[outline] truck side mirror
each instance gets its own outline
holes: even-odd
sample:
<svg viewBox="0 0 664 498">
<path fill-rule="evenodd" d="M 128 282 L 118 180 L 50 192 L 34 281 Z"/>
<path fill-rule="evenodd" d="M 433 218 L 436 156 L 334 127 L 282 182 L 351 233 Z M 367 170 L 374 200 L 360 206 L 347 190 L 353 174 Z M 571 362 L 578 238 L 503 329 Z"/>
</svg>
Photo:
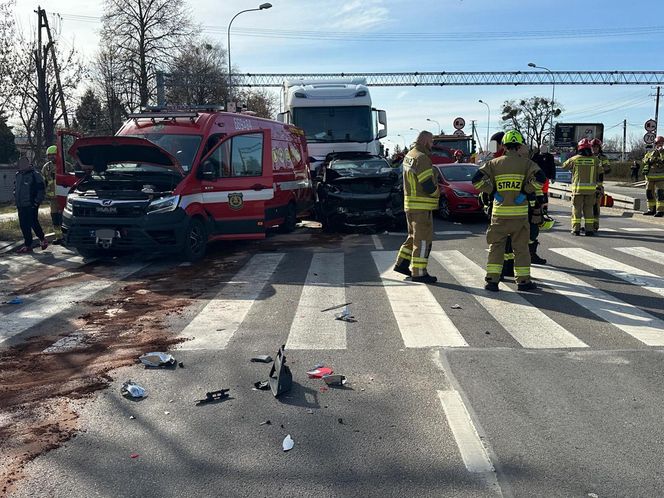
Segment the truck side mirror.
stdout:
<svg viewBox="0 0 664 498">
<path fill-rule="evenodd" d="M 382 110 L 378 110 L 378 121 L 383 127 L 378 132 L 378 137 L 379 139 L 383 138 L 387 136 L 387 118 L 386 111 Z"/>
<path fill-rule="evenodd" d="M 282 113 L 278 113 L 277 116 L 277 121 L 279 122 L 286 123 L 286 117 L 288 113 L 286 112 Z"/>
<path fill-rule="evenodd" d="M 209 159 L 204 161 L 201 167 L 201 173 L 200 175 L 203 180 L 212 181 L 216 180 L 218 176 L 217 176 L 214 165 Z"/>
</svg>

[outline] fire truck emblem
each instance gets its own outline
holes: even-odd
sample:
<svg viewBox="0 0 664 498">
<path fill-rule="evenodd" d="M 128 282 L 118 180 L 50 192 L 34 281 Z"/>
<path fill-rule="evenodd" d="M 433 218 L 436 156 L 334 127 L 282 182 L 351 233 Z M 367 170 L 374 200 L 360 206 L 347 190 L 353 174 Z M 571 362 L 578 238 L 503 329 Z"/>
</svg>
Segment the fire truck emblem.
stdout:
<svg viewBox="0 0 664 498">
<path fill-rule="evenodd" d="M 234 210 L 240 210 L 243 206 L 243 194 L 241 193 L 230 193 L 228 196 L 229 207 Z"/>
</svg>

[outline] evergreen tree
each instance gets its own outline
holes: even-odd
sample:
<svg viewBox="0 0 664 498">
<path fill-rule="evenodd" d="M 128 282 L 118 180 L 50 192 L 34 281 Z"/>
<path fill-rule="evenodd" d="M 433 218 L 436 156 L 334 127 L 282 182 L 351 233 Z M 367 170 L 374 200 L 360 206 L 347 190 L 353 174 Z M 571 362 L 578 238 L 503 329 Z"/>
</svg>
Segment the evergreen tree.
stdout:
<svg viewBox="0 0 664 498">
<path fill-rule="evenodd" d="M 8 126 L 7 122 L 7 118 L 1 110 L 0 112 L 0 163 L 10 163 L 14 161 L 18 158 L 19 154 L 14 141 L 15 137 L 12 131 L 12 127 Z"/>
<path fill-rule="evenodd" d="M 97 97 L 92 89 L 88 89 L 84 94 L 79 105 L 76 110 L 75 114 L 78 125 L 85 135 L 100 134 L 103 126 L 104 117 L 100 100 Z"/>
</svg>

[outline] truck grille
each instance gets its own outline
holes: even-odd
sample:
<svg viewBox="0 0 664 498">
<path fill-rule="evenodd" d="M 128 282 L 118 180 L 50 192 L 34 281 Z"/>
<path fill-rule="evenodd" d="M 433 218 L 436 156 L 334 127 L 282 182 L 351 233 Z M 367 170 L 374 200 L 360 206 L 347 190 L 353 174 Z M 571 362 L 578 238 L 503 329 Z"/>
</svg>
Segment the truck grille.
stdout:
<svg viewBox="0 0 664 498">
<path fill-rule="evenodd" d="M 145 213 L 145 208 L 141 205 L 122 205 L 118 204 L 110 206 L 103 206 L 95 204 L 88 204 L 84 205 L 73 205 L 73 215 L 77 217 L 91 217 L 102 218 L 106 217 L 127 218 L 133 218 L 143 216 Z"/>
</svg>

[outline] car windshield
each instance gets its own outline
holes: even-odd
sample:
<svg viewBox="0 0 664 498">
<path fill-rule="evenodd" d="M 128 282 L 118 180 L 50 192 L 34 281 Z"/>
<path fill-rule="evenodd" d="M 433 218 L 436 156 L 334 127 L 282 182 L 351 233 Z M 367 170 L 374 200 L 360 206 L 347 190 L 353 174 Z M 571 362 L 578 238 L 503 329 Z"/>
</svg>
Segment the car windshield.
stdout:
<svg viewBox="0 0 664 498">
<path fill-rule="evenodd" d="M 375 159 L 343 160 L 334 161 L 328 168 L 336 172 L 341 176 L 362 176 L 388 173 L 396 170 L 391 167 L 387 161 L 376 157 Z"/>
<path fill-rule="evenodd" d="M 191 168 L 199 148 L 202 138 L 200 135 L 187 135 L 156 133 L 148 133 L 144 134 L 132 134 L 131 136 L 146 139 L 164 149 L 176 158 L 184 171 L 188 172 Z"/>
<path fill-rule="evenodd" d="M 372 112 L 370 106 L 347 106 L 343 107 L 301 107 L 293 109 L 293 123 L 305 131 L 306 138 L 309 143 L 359 142 L 364 143 L 372 141 L 374 137 L 372 131 Z"/>
<path fill-rule="evenodd" d="M 477 166 L 473 165 L 455 165 L 453 166 L 448 166 L 440 168 L 439 169 L 442 175 L 447 181 L 456 182 L 462 182 L 466 181 L 470 182 L 477 171 Z"/>
</svg>

